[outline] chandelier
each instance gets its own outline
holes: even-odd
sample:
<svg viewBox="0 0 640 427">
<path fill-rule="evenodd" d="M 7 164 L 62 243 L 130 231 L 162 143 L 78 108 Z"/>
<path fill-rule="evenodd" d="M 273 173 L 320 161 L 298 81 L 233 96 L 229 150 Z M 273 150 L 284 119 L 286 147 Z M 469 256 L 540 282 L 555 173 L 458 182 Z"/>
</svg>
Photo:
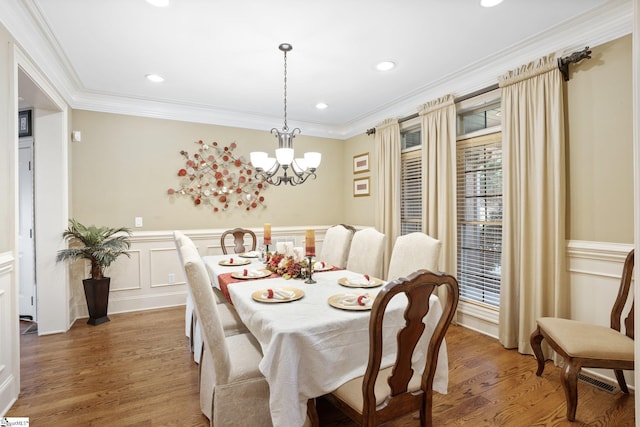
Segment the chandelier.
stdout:
<svg viewBox="0 0 640 427">
<path fill-rule="evenodd" d="M 321 161 L 321 152 L 305 152 L 303 158 L 294 158 L 293 141 L 296 135 L 301 133 L 300 128 L 289 129 L 287 122 L 287 53 L 293 49 L 292 44 L 284 43 L 279 45 L 279 49 L 284 53 L 284 124 L 281 131 L 276 128 L 271 129 L 271 133 L 278 139 L 278 147 L 275 151 L 275 157 L 269 157 L 266 152 L 250 152 L 250 160 L 256 171 L 256 176 L 273 185 L 288 184 L 293 186 L 304 183 L 310 177 L 316 178 L 315 172 Z M 276 176 L 281 167 L 283 171 L 282 175 Z"/>
</svg>

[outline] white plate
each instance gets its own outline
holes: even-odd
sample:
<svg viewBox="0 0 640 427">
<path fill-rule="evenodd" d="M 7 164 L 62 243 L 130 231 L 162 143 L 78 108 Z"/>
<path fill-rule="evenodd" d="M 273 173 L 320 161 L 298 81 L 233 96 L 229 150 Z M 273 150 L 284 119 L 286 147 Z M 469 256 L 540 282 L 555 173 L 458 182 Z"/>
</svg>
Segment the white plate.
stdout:
<svg viewBox="0 0 640 427">
<path fill-rule="evenodd" d="M 313 272 L 319 272 L 328 271 L 334 268 L 334 266 L 327 264 L 325 264 L 325 267 L 321 268 L 316 268 L 314 264 Z"/>
<path fill-rule="evenodd" d="M 300 289 L 288 287 L 279 287 L 281 289 L 294 292 L 294 296 L 290 298 L 286 299 L 266 298 L 262 296 L 268 289 L 259 290 L 252 293 L 252 298 L 258 302 L 273 303 L 280 303 L 289 302 L 301 299 L 304 295 L 304 292 Z"/>
<path fill-rule="evenodd" d="M 244 280 L 257 279 L 264 278 L 269 276 L 272 274 L 271 271 L 263 269 L 264 270 L 255 270 L 253 271 L 254 275 L 250 275 L 244 276 L 244 271 L 240 271 L 232 272 L 230 276 L 236 279 L 246 279 Z"/>
<path fill-rule="evenodd" d="M 362 306 L 363 305 L 359 305 L 343 304 L 342 302 L 345 296 L 350 294 L 337 294 L 329 297 L 327 302 L 333 307 L 340 309 L 354 311 L 364 311 L 371 310 L 372 305 L 374 299 L 372 295 L 366 294 L 369 298 L 370 302 L 366 305 Z"/>
<path fill-rule="evenodd" d="M 245 258 L 259 258 L 260 254 L 257 252 L 247 252 L 239 254 L 240 257 Z"/>
<path fill-rule="evenodd" d="M 219 265 L 224 266 L 241 266 L 246 265 L 251 263 L 251 260 L 247 259 L 235 258 L 234 256 L 233 260 L 233 264 L 229 262 L 231 258 L 231 257 L 227 259 L 219 261 Z"/>
<path fill-rule="evenodd" d="M 338 283 L 343 286 L 353 288 L 372 288 L 380 286 L 385 282 L 377 278 L 372 278 L 369 280 L 373 283 L 367 284 L 358 284 L 349 282 L 348 278 L 344 277 L 338 279 Z"/>
</svg>

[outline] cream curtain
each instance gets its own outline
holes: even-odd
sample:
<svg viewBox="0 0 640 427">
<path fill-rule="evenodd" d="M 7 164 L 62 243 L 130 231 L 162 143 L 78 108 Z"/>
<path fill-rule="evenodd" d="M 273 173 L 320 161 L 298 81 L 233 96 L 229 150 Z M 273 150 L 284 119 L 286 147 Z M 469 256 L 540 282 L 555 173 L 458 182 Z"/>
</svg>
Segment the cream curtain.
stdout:
<svg viewBox="0 0 640 427">
<path fill-rule="evenodd" d="M 442 248 L 438 267 L 443 271 L 455 276 L 457 272 L 456 170 L 456 114 L 453 96 L 448 95 L 423 105 L 419 109 L 419 114 L 421 118 L 423 182 L 422 198 L 423 202 L 422 223 L 424 232 L 442 242 Z"/>
<path fill-rule="evenodd" d="M 386 278 L 389 261 L 393 245 L 396 239 L 400 235 L 401 167 L 401 146 L 400 127 L 397 119 L 388 119 L 376 127 L 375 138 L 376 165 L 377 171 L 376 205 L 374 218 L 376 229 L 386 235 L 386 244 L 384 252 L 384 260 L 382 276 Z"/>
<path fill-rule="evenodd" d="M 550 55 L 516 69 L 498 78 L 502 89 L 503 137 L 503 238 L 499 340 L 507 348 L 517 348 L 520 353 L 532 354 L 528 339 L 536 324 L 536 318 L 544 316 L 562 317 L 567 314 L 565 308 L 567 287 L 564 256 L 565 236 L 565 152 L 562 78 L 558 69 L 556 55 Z"/>
</svg>

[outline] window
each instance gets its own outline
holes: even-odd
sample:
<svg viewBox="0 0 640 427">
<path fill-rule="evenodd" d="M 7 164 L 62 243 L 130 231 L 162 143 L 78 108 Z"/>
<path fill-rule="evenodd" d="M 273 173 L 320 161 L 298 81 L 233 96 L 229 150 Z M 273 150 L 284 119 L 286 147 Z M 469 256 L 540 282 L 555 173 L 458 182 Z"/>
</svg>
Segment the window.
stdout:
<svg viewBox="0 0 640 427">
<path fill-rule="evenodd" d="M 459 113 L 457 119 L 457 131 L 458 135 L 465 135 L 484 129 L 486 129 L 501 125 L 501 108 L 500 101 L 494 101 L 491 103 L 478 108 L 473 108 Z"/>
<path fill-rule="evenodd" d="M 422 179 L 421 142 L 421 133 L 420 129 L 414 129 L 401 133 L 402 154 L 401 159 L 401 210 L 400 214 L 401 220 L 401 236 L 413 232 L 422 231 Z"/>
<path fill-rule="evenodd" d="M 460 286 L 460 296 L 462 300 L 485 304 L 498 309 L 500 300 L 502 221 L 502 155 L 501 132 L 488 135 L 457 141 L 457 193 L 458 279 Z"/>
</svg>

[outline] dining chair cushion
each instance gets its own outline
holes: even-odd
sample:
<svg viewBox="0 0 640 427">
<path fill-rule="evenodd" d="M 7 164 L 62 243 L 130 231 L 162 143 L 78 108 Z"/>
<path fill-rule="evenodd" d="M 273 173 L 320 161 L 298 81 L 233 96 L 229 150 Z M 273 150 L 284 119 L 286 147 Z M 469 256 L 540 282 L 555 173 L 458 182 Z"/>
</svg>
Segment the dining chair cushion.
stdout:
<svg viewBox="0 0 640 427">
<path fill-rule="evenodd" d="M 391 256 L 388 269 L 387 280 L 393 280 L 407 276 L 413 272 L 422 269 L 437 272 L 439 259 L 442 245 L 440 241 L 422 232 L 415 232 L 400 236 L 396 239 Z"/>
<path fill-rule="evenodd" d="M 349 405 L 355 410 L 361 413 L 361 408 L 363 408 L 363 398 L 362 385 L 364 377 L 360 376 L 347 382 L 334 391 L 333 394 Z M 392 372 L 392 366 L 380 371 L 374 387 L 376 399 L 376 404 L 379 405 L 384 402 L 390 391 L 387 381 Z M 409 382 L 408 391 L 414 391 L 420 389 L 421 375 L 416 371 Z"/>
<path fill-rule="evenodd" d="M 546 317 L 537 319 L 537 324 L 544 329 L 550 339 L 561 345 L 569 356 L 583 358 L 634 361 L 634 340 L 627 336 L 607 326 L 596 325 L 574 320 Z"/>
<path fill-rule="evenodd" d="M 377 278 L 381 278 L 383 267 L 383 259 L 386 236 L 373 228 L 368 228 L 356 231 L 352 239 L 347 262 L 347 270 L 372 276 Z"/>
<path fill-rule="evenodd" d="M 336 225 L 331 227 L 326 231 L 318 259 L 338 268 L 345 268 L 346 266 L 352 239 L 354 232 L 341 225 Z"/>
</svg>

